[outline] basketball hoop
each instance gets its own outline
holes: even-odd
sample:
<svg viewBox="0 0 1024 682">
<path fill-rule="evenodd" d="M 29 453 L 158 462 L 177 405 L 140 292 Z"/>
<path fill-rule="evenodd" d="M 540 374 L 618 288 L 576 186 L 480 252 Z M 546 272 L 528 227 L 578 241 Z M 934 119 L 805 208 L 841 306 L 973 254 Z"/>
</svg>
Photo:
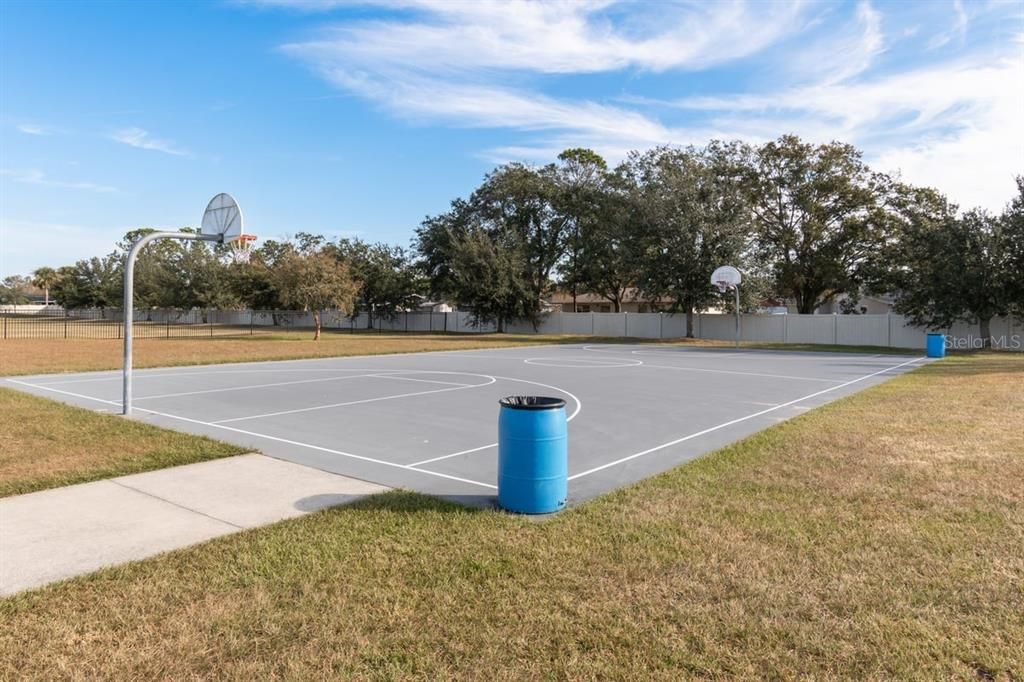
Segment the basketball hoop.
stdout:
<svg viewBox="0 0 1024 682">
<path fill-rule="evenodd" d="M 249 263 L 256 237 L 244 233 L 242 212 L 236 201 L 228 193 L 221 193 L 214 196 L 208 204 L 202 218 L 200 232 L 151 232 L 143 235 L 134 242 L 125 257 L 123 272 L 123 308 L 122 312 L 124 345 L 123 350 L 122 385 L 122 414 L 129 417 L 132 413 L 133 370 L 134 268 L 139 252 L 148 244 L 159 239 L 175 239 L 185 241 L 197 241 L 227 244 L 235 263 Z"/>
<path fill-rule="evenodd" d="M 202 234 L 218 237 L 220 242 L 228 246 L 234 264 L 244 264 L 249 263 L 255 246 L 256 237 L 245 232 L 242 212 L 238 204 L 230 194 L 220 193 L 213 197 L 208 204 L 202 218 L 201 227 Z"/>
<path fill-rule="evenodd" d="M 731 266 L 721 266 L 715 270 L 711 277 L 711 283 L 718 288 L 720 292 L 724 294 L 727 290 L 739 286 L 742 279 L 741 273 L 735 268 Z"/>
<path fill-rule="evenodd" d="M 235 239 L 230 241 L 228 245 L 230 249 L 232 259 L 235 264 L 249 264 L 257 237 L 253 235 L 241 234 Z"/>
<path fill-rule="evenodd" d="M 740 293 L 739 288 L 742 280 L 742 276 L 739 270 L 732 266 L 725 265 L 719 267 L 712 273 L 711 282 L 723 296 L 728 289 L 733 289 L 735 293 L 735 342 L 737 349 L 740 344 L 741 332 L 740 309 Z"/>
</svg>

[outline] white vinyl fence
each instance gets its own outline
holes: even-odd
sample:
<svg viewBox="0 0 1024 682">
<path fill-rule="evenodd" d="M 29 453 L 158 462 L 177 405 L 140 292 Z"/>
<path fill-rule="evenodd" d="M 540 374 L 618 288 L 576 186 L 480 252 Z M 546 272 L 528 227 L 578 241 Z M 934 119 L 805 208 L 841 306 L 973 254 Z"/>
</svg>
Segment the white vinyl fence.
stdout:
<svg viewBox="0 0 1024 682">
<path fill-rule="evenodd" d="M 848 345 L 924 349 L 927 329 L 912 326 L 901 315 L 742 315 L 741 340 L 751 342 Z M 536 327 L 522 320 L 507 324 L 507 332 L 526 334 L 538 333 L 630 338 L 669 339 L 685 337 L 687 317 L 683 314 L 649 313 L 576 313 L 554 312 L 543 316 Z M 166 326 L 167 336 L 188 335 L 181 330 L 192 327 L 233 329 L 241 333 L 270 328 L 291 329 L 311 328 L 314 323 L 312 313 L 297 311 L 206 310 L 176 310 L 136 309 L 135 322 Z M 434 313 L 422 312 L 400 313 L 390 318 L 378 317 L 370 321 L 365 313 L 353 318 L 327 311 L 321 319 L 325 330 L 356 332 L 371 329 L 383 332 L 438 332 L 489 333 L 497 330 L 493 323 L 474 326 L 472 314 L 465 312 Z M 9 326 L 26 325 L 33 318 L 49 318 L 63 324 L 64 338 L 75 337 L 67 331 L 82 321 L 113 324 L 111 338 L 115 338 L 122 316 L 117 309 L 65 311 L 53 305 L 43 311 L 34 306 L 28 310 L 0 307 L 5 339 Z M 994 348 L 1024 351 L 1024 320 L 1011 316 L 992 319 L 990 329 Z M 695 314 L 693 328 L 696 338 L 732 341 L 735 333 L 735 317 L 727 314 Z M 947 348 L 963 350 L 982 347 L 977 324 L 958 323 L 947 329 L 939 330 L 947 335 Z M 39 338 L 51 338 L 56 328 L 51 324 Z M 33 337 L 20 333 L 11 337 Z"/>
<path fill-rule="evenodd" d="M 742 315 L 741 320 L 741 340 L 754 342 L 850 345 L 924 349 L 927 329 L 911 326 L 902 315 L 790 315 Z M 568 334 L 619 337 L 664 339 L 684 337 L 686 332 L 685 314 L 643 313 L 575 313 L 555 312 L 543 316 L 536 328 L 528 322 L 518 321 L 507 324 L 507 331 L 514 333 Z M 495 332 L 495 326 L 490 324 L 473 327 L 471 314 L 461 312 L 447 313 L 417 313 L 401 314 L 390 320 L 379 320 L 379 327 L 386 331 L 428 331 Z M 702 339 L 731 340 L 735 339 L 735 317 L 727 314 L 696 314 L 694 318 L 694 336 Z M 992 319 L 991 331 L 994 347 L 1011 350 L 1024 350 L 1024 322 L 1010 317 Z M 959 323 L 948 329 L 934 330 L 946 333 L 949 348 L 965 349 L 981 347 L 977 324 Z M 366 317 L 356 321 L 357 328 L 366 328 Z"/>
</svg>

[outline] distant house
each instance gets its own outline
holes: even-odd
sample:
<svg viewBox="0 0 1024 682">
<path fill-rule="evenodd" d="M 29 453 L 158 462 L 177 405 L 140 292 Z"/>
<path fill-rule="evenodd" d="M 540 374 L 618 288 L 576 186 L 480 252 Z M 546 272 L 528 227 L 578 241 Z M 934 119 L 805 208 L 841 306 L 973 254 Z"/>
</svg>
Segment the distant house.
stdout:
<svg viewBox="0 0 1024 682">
<path fill-rule="evenodd" d="M 637 288 L 627 288 L 622 298 L 620 312 L 633 313 L 644 313 L 665 311 L 670 308 L 672 301 L 668 299 L 652 299 L 644 297 Z M 576 312 L 591 313 L 608 313 L 615 312 L 614 305 L 609 299 L 598 294 L 581 292 L 576 295 Z M 547 299 L 551 308 L 563 312 L 573 312 L 573 297 L 571 292 L 558 290 Z"/>
<path fill-rule="evenodd" d="M 886 294 L 874 296 L 862 296 L 854 304 L 847 294 L 842 294 L 815 309 L 814 314 L 826 315 L 855 313 L 860 314 L 887 314 L 893 312 L 895 297 L 890 294 Z M 759 302 L 757 312 L 761 314 L 797 314 L 798 310 L 795 303 L 786 299 L 774 298 L 766 298 Z"/>
<path fill-rule="evenodd" d="M 787 314 L 791 312 L 795 312 L 795 306 L 787 305 L 786 300 L 771 298 L 761 300 L 758 304 L 757 313 L 762 314 L 770 314 L 774 315 L 783 314 Z"/>
<path fill-rule="evenodd" d="M 425 300 L 417 304 L 415 311 L 418 312 L 443 313 L 455 312 L 456 308 L 452 304 L 442 301 L 429 301 Z"/>
<path fill-rule="evenodd" d="M 860 314 L 890 314 L 895 303 L 895 297 L 889 293 L 875 296 L 861 296 L 853 306 L 853 310 Z M 832 301 L 821 306 L 816 310 L 816 314 L 844 313 L 844 303 L 850 300 L 848 296 L 844 294 L 837 297 Z"/>
</svg>

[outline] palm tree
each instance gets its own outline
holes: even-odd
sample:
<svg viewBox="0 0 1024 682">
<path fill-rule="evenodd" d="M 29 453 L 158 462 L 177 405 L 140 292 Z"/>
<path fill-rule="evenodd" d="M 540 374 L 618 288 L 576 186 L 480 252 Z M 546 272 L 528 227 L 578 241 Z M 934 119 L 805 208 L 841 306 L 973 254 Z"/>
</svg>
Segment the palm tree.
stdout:
<svg viewBox="0 0 1024 682">
<path fill-rule="evenodd" d="M 45 301 L 45 305 L 49 306 L 49 291 L 57 282 L 59 278 L 57 271 L 49 267 L 40 267 L 33 272 L 32 282 L 33 286 L 44 290 Z"/>
</svg>

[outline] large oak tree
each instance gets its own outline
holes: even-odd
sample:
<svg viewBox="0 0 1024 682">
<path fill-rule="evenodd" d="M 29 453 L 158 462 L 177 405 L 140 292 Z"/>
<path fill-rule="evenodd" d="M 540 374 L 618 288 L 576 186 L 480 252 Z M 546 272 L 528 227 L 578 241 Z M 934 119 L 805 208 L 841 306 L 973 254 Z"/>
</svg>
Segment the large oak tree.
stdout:
<svg viewBox="0 0 1024 682">
<path fill-rule="evenodd" d="M 1024 181 L 1018 180 L 1019 194 L 1000 217 L 976 208 L 957 216 L 957 208 L 936 191 L 901 186 L 897 228 L 880 254 L 874 273 L 873 289 L 893 292 L 896 296 L 895 311 L 908 316 L 915 325 L 933 329 L 944 329 L 959 321 L 977 323 L 981 346 L 992 346 L 991 318 L 1024 309 L 1024 259 L 1024 229 L 1021 212 L 1024 207 Z"/>
<path fill-rule="evenodd" d="M 658 148 L 641 155 L 633 155 L 625 167 L 641 188 L 636 212 L 643 217 L 638 237 L 645 246 L 644 267 L 640 281 L 641 288 L 649 297 L 669 299 L 672 310 L 685 312 L 687 316 L 687 336 L 693 336 L 693 314 L 712 305 L 718 297 L 710 283 L 710 276 L 716 267 L 727 264 L 739 266 L 749 230 L 748 204 L 744 193 L 742 160 L 746 149 L 741 145 L 714 142 L 703 149 Z"/>
<path fill-rule="evenodd" d="M 799 313 L 809 314 L 839 294 L 857 291 L 864 276 L 864 266 L 879 246 L 887 222 L 886 203 L 890 182 L 887 176 L 872 172 L 862 160 L 860 152 L 850 145 L 837 142 L 817 145 L 806 143 L 791 134 L 757 148 L 747 159 L 745 186 L 752 213 L 757 256 L 772 274 L 777 293 L 794 301 Z"/>
</svg>

